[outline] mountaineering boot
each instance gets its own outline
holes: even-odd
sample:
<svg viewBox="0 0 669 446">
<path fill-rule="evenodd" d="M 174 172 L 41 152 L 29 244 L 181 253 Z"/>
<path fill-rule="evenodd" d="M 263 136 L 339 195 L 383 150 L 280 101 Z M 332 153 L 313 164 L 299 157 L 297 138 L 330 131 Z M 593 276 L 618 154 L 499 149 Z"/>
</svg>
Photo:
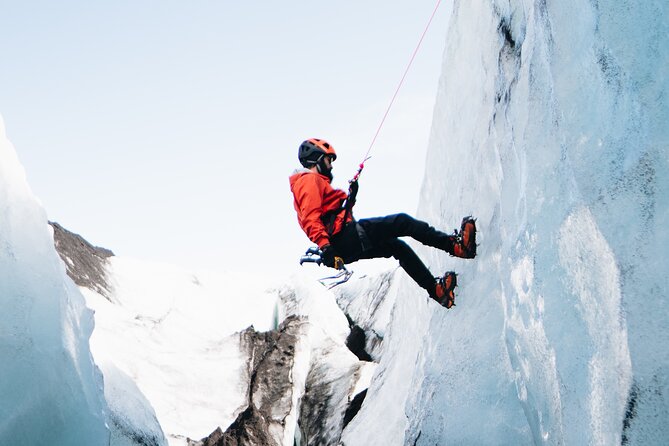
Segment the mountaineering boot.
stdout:
<svg viewBox="0 0 669 446">
<path fill-rule="evenodd" d="M 435 291 L 429 295 L 441 305 L 449 309 L 455 305 L 455 300 L 454 289 L 457 285 L 457 277 L 455 273 L 451 271 L 445 273 L 443 277 L 437 278 L 435 282 Z"/>
<path fill-rule="evenodd" d="M 476 256 L 476 230 L 475 219 L 468 215 L 467 217 L 463 218 L 460 231 L 455 230 L 455 237 L 452 255 L 460 258 L 471 259 Z"/>
</svg>

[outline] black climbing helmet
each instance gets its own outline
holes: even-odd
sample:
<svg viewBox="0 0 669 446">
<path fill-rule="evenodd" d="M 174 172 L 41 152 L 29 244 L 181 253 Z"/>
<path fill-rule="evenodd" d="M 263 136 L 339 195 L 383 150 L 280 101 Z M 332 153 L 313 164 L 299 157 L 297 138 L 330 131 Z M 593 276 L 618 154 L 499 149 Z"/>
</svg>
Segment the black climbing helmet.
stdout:
<svg viewBox="0 0 669 446">
<path fill-rule="evenodd" d="M 330 155 L 334 161 L 336 158 L 336 154 L 334 148 L 327 142 L 320 139 L 313 138 L 304 141 L 300 146 L 298 152 L 298 158 L 303 167 L 309 168 L 319 163 L 324 155 Z"/>
</svg>

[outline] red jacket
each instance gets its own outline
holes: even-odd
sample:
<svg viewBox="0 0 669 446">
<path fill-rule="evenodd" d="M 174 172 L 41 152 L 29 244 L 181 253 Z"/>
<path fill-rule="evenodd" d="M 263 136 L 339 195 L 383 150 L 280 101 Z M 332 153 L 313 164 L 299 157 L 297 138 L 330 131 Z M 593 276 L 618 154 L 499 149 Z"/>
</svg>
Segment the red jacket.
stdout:
<svg viewBox="0 0 669 446">
<path fill-rule="evenodd" d="M 321 248 L 330 243 L 330 237 L 340 231 L 344 224 L 344 217 L 345 213 L 342 206 L 347 197 L 347 193 L 342 190 L 335 189 L 331 186 L 330 181 L 327 177 L 315 172 L 306 169 L 295 172 L 290 178 L 290 184 L 294 199 L 294 206 L 297 212 L 298 222 L 310 240 L 315 243 Z M 350 211 L 346 222 L 354 220 Z M 341 212 L 335 212 L 338 208 Z"/>
</svg>

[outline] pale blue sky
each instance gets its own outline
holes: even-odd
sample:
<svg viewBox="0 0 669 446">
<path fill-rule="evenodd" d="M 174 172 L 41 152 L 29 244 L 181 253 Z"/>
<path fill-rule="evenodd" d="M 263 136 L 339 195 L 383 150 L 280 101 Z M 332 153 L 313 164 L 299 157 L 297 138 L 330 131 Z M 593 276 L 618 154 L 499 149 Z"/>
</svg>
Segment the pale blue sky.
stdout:
<svg viewBox="0 0 669 446">
<path fill-rule="evenodd" d="M 335 186 L 344 187 L 364 155 L 436 2 L 432 0 L 392 1 L 313 1 L 261 2 L 131 0 L 0 1 L 0 112 L 32 186 L 51 219 L 120 255 L 159 260 L 184 266 L 249 270 L 264 266 L 282 269 L 293 263 L 309 243 L 297 225 L 287 178 L 297 166 L 297 147 L 304 138 L 317 137 L 328 139 L 340 155 L 335 165 Z M 402 211 L 415 212 L 439 75 L 449 5 L 442 4 L 362 175 L 358 218 Z"/>
</svg>

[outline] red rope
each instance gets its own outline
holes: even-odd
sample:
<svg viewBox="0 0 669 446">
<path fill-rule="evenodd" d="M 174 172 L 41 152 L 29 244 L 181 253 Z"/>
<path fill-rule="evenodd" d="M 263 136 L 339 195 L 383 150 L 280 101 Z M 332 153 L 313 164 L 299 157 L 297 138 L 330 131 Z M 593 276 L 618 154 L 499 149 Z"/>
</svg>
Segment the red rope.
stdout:
<svg viewBox="0 0 669 446">
<path fill-rule="evenodd" d="M 409 62 L 400 81 L 388 106 L 378 127 L 371 143 L 365 155 L 357 173 L 352 181 L 357 181 L 364 167 L 364 163 L 370 158 L 370 154 L 372 149 L 389 113 L 410 69 L 428 30 L 433 20 L 442 0 L 438 0 L 434 9 L 422 34 L 417 45 L 412 54 Z"/>
</svg>

